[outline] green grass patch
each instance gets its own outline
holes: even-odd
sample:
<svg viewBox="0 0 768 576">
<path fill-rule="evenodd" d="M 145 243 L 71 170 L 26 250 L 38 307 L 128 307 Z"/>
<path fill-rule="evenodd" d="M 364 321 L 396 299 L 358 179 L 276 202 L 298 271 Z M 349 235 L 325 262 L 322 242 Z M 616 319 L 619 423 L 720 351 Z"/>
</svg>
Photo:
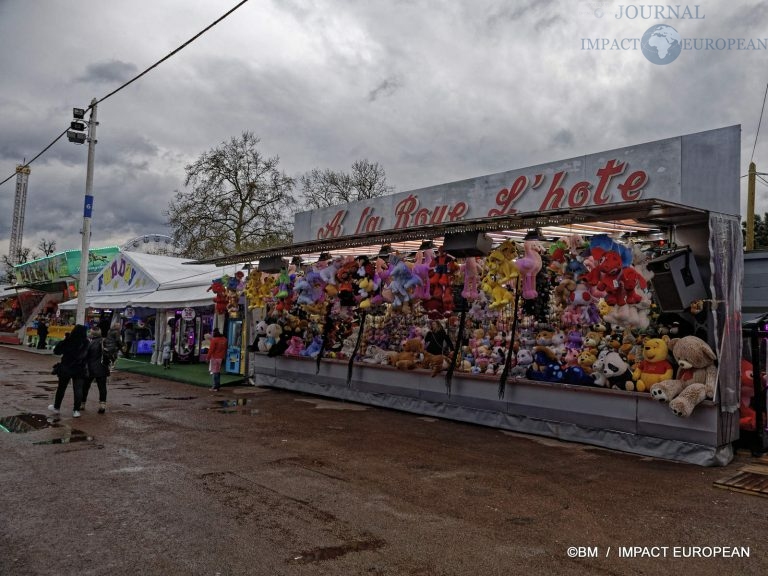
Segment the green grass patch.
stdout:
<svg viewBox="0 0 768 576">
<path fill-rule="evenodd" d="M 172 364 L 170 368 L 166 369 L 161 365 L 149 364 L 149 357 L 138 357 L 133 358 L 119 358 L 115 366 L 115 370 L 140 374 L 158 378 L 192 384 L 197 386 L 210 387 L 212 383 L 212 378 L 208 371 L 208 363 Z M 239 374 L 235 375 L 221 372 L 221 386 L 231 386 L 241 384 L 245 381 L 245 377 Z"/>
</svg>

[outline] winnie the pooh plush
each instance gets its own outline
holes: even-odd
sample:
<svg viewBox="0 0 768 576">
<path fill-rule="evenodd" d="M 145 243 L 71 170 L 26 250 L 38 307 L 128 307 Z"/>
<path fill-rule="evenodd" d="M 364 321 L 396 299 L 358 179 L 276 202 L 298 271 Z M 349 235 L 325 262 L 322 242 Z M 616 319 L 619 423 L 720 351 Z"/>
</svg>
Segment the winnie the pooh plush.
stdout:
<svg viewBox="0 0 768 576">
<path fill-rule="evenodd" d="M 643 358 L 636 367 L 633 373 L 636 383 L 637 392 L 649 392 L 651 387 L 655 384 L 663 381 L 672 379 L 673 375 L 673 367 L 668 358 L 668 350 L 667 339 L 659 338 L 647 338 L 643 344 L 642 351 Z"/>
<path fill-rule="evenodd" d="M 677 378 L 663 381 L 651 386 L 651 393 L 654 398 L 663 402 L 669 402 L 671 411 L 681 417 L 689 417 L 696 406 L 706 399 L 713 399 L 716 390 L 717 376 L 716 355 L 706 342 L 695 336 L 686 336 L 682 338 L 676 338 L 669 341 L 668 346 L 678 365 Z"/>
</svg>

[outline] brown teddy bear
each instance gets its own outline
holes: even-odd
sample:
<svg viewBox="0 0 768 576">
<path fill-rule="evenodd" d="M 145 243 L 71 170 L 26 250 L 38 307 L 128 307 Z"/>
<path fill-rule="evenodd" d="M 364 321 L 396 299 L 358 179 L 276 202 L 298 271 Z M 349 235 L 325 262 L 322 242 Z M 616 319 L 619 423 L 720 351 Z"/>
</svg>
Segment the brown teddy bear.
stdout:
<svg viewBox="0 0 768 576">
<path fill-rule="evenodd" d="M 423 354 L 423 360 L 420 365 L 424 368 L 432 370 L 432 377 L 434 377 L 442 371 L 450 366 L 450 357 L 440 354 L 431 354 L 425 351 Z"/>
<path fill-rule="evenodd" d="M 423 340 L 416 338 L 412 338 L 407 340 L 403 343 L 401 351 L 391 356 L 390 361 L 392 365 L 399 369 L 408 370 L 416 368 L 424 349 Z"/>
<path fill-rule="evenodd" d="M 716 388 L 717 378 L 716 355 L 706 342 L 695 336 L 687 336 L 682 338 L 676 338 L 669 341 L 668 347 L 678 364 L 677 379 L 665 380 L 651 386 L 651 393 L 654 398 L 663 402 L 669 402 L 671 410 L 677 415 L 683 417 L 688 417 L 699 403 L 708 398 L 713 400 Z"/>
</svg>

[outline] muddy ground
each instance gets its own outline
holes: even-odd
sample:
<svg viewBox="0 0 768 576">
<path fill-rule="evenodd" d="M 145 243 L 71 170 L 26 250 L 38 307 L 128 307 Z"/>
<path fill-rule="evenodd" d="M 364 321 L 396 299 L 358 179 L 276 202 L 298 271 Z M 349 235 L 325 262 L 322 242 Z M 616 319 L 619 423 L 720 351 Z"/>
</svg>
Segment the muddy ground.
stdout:
<svg viewBox="0 0 768 576">
<path fill-rule="evenodd" d="M 0 419 L 31 431 L 0 434 L 0 575 L 410 575 L 680 575 L 768 574 L 768 499 L 715 488 L 712 482 L 734 474 L 752 458 L 744 452 L 727 468 L 702 468 L 415 415 L 264 388 L 237 387 L 218 394 L 193 386 L 116 371 L 110 381 L 108 414 L 98 415 L 95 389 L 81 418 L 71 418 L 71 390 L 65 398 L 61 419 L 50 427 L 44 418 L 55 389 L 53 357 L 0 346 Z M 715 546 L 746 548 L 750 558 L 687 558 L 674 556 L 712 552 Z M 619 547 L 648 547 L 634 552 L 657 557 L 630 557 Z M 21 422 L 8 418 L 25 414 Z"/>
</svg>

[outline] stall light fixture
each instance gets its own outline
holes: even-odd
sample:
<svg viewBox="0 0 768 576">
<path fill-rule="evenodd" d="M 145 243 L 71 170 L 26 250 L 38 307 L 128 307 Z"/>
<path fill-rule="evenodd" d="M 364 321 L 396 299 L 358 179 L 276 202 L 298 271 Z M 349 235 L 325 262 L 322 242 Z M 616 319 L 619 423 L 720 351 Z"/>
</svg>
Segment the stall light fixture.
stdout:
<svg viewBox="0 0 768 576">
<path fill-rule="evenodd" d="M 537 241 L 547 241 L 547 238 L 544 237 L 539 228 L 537 228 L 528 231 L 524 237 L 524 241 L 534 240 Z"/>
<path fill-rule="evenodd" d="M 431 240 L 424 240 L 421 244 L 418 249 L 420 251 L 425 250 L 434 249 L 434 242 Z"/>
<path fill-rule="evenodd" d="M 319 261 L 324 261 L 331 260 L 332 258 L 329 252 L 323 252 L 319 255 L 318 260 Z"/>
<path fill-rule="evenodd" d="M 73 130 L 67 130 L 67 137 L 70 142 L 77 144 L 84 144 L 86 140 L 86 134 L 82 132 L 78 132 Z"/>
</svg>

